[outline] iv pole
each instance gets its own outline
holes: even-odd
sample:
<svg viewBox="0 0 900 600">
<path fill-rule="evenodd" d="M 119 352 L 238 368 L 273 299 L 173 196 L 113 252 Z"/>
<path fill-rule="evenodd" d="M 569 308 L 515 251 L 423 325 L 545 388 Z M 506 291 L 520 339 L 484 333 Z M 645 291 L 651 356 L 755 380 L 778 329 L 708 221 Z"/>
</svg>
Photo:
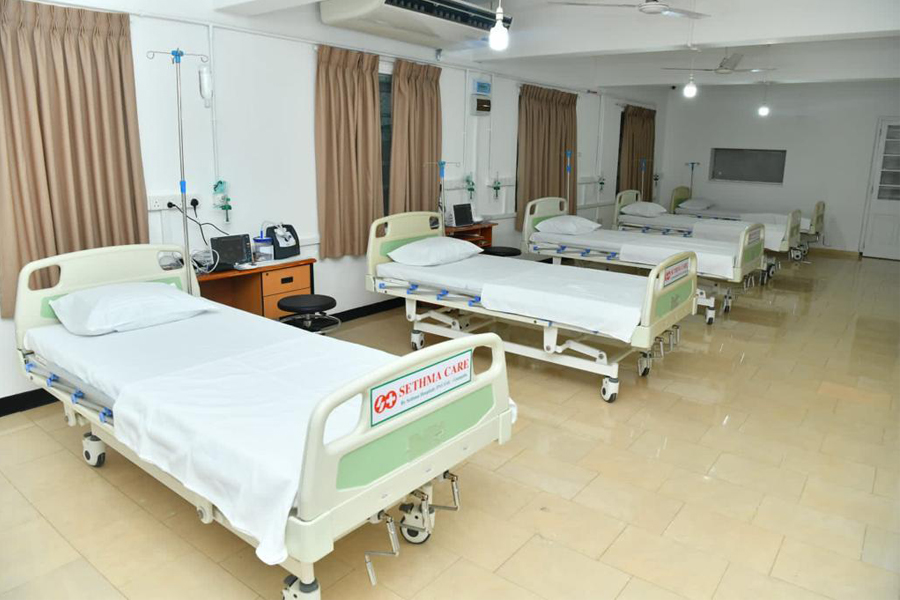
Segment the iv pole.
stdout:
<svg viewBox="0 0 900 600">
<path fill-rule="evenodd" d="M 188 223 L 184 155 L 181 68 L 181 61 L 184 56 L 192 56 L 199 57 L 201 62 L 205 63 L 209 61 L 209 56 L 202 54 L 186 53 L 177 48 L 170 51 L 148 51 L 146 57 L 151 60 L 157 55 L 168 55 L 172 57 L 172 62 L 175 66 L 176 80 L 177 112 L 180 176 L 179 184 L 181 196 L 181 209 L 183 225 L 184 253 L 183 259 L 185 267 L 191 265 L 191 260 Z M 189 271 L 187 277 L 186 290 L 188 294 L 193 294 L 193 278 Z"/>
<path fill-rule="evenodd" d="M 693 187 L 694 171 L 696 167 L 701 164 L 698 162 L 689 162 L 685 164 L 690 167 L 690 187 L 691 195 L 693 195 Z"/>
</svg>

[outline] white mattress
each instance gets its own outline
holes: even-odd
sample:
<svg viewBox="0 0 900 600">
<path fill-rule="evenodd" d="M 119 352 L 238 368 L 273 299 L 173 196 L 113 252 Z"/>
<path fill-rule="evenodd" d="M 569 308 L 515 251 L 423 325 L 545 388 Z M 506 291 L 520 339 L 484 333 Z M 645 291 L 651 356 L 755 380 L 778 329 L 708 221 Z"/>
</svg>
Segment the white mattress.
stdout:
<svg viewBox="0 0 900 600">
<path fill-rule="evenodd" d="M 698 256 L 698 269 L 701 274 L 715 278 L 732 279 L 739 252 L 738 245 L 734 242 L 646 234 L 634 231 L 615 231 L 599 229 L 583 235 L 570 235 L 535 232 L 531 237 L 531 242 L 561 245 L 576 248 L 618 253 L 620 260 L 653 267 L 672 255 L 680 252 L 691 251 Z"/>
<path fill-rule="evenodd" d="M 430 267 L 416 267 L 393 262 L 377 266 L 377 276 L 481 297 L 481 304 L 487 309 L 575 326 L 629 343 L 640 321 L 647 281 L 645 277 L 611 272 L 552 265 L 519 259 L 478 255 L 458 262 Z"/>
<path fill-rule="evenodd" d="M 698 216 L 712 218 L 749 221 L 763 223 L 786 223 L 788 217 L 788 213 L 783 213 L 758 211 L 749 211 L 737 209 L 732 209 L 714 204 L 706 209 L 690 209 L 679 207 L 675 210 L 676 214 Z M 801 216 L 801 230 L 809 231 L 811 224 L 811 219 Z"/>
<path fill-rule="evenodd" d="M 186 320 L 138 330 L 93 337 L 76 336 L 57 324 L 28 330 L 24 345 L 41 357 L 66 369 L 70 373 L 115 400 L 115 436 L 144 460 L 153 463 L 217 506 L 235 527 L 258 540 L 257 556 L 268 564 L 278 564 L 288 556 L 284 545 L 285 523 L 299 487 L 308 421 L 315 406 L 337 388 L 395 359 L 384 352 L 314 334 L 217 304 L 217 312 L 205 313 Z M 326 422 L 326 442 L 350 432 L 359 420 L 360 401 L 358 397 L 336 409 Z"/>
<path fill-rule="evenodd" d="M 749 222 L 734 220 L 712 219 L 706 219 L 695 216 L 665 213 L 657 217 L 648 217 L 620 214 L 618 218 L 619 224 L 657 229 L 673 229 L 692 232 L 693 237 L 738 243 L 740 239 L 741 232 L 757 221 Z M 762 223 L 765 229 L 764 240 L 765 249 L 776 252 L 781 251 L 782 243 L 786 235 L 786 227 L 784 223 Z"/>
</svg>

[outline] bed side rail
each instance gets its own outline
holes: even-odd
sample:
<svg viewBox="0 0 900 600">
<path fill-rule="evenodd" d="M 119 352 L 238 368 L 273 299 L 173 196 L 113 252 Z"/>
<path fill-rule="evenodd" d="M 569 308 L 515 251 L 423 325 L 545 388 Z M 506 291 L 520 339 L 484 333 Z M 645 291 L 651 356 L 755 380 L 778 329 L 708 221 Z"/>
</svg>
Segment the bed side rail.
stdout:
<svg viewBox="0 0 900 600">
<path fill-rule="evenodd" d="M 525 210 L 525 214 L 522 231 L 522 248 L 523 252 L 528 252 L 531 237 L 536 231 L 536 227 L 540 222 L 553 217 L 567 214 L 567 207 L 568 203 L 565 198 L 557 197 L 546 197 L 533 200 L 528 203 Z"/>
<path fill-rule="evenodd" d="M 737 266 L 739 266 L 744 274 L 747 274 L 764 267 L 765 263 L 765 254 L 764 250 L 765 234 L 765 225 L 758 223 L 754 223 L 743 230 L 741 234 L 740 247 Z"/>
<path fill-rule="evenodd" d="M 436 212 L 421 211 L 402 213 L 388 216 L 375 220 L 370 227 L 367 250 L 367 268 L 366 286 L 369 291 L 374 291 L 374 280 L 377 276 L 377 265 L 391 262 L 388 253 L 406 244 L 428 237 L 443 236 L 444 232 L 443 220 L 440 214 Z"/>
<path fill-rule="evenodd" d="M 678 313 L 680 308 L 695 301 L 697 286 L 697 258 L 694 252 L 682 252 L 673 255 L 661 262 L 649 272 L 646 293 L 641 321 L 642 326 L 651 327 L 659 321 L 671 319 L 671 315 Z"/>
<path fill-rule="evenodd" d="M 795 248 L 799 247 L 801 239 L 801 235 L 800 231 L 801 227 L 801 211 L 799 209 L 789 212 L 786 224 L 786 231 L 787 241 L 790 248 Z"/>
<path fill-rule="evenodd" d="M 672 191 L 670 203 L 670 213 L 675 214 L 677 208 L 684 202 L 690 199 L 692 195 L 690 187 L 686 186 L 677 186 Z"/>
<path fill-rule="evenodd" d="M 338 533 L 354 526 L 432 479 L 465 458 L 468 447 L 453 449 L 459 456 L 446 455 L 448 443 L 472 432 L 488 421 L 502 416 L 510 410 L 504 351 L 500 338 L 496 334 L 488 333 L 447 341 L 404 356 L 335 392 L 317 406 L 310 421 L 306 442 L 303 477 L 299 495 L 298 517 L 303 521 L 311 521 L 329 511 L 333 520 L 343 515 L 348 521 L 331 525 Z M 335 408 L 356 396 L 362 397 L 359 419 L 351 434 L 325 444 L 323 435 L 328 417 Z M 488 347 L 491 352 L 491 367 L 477 374 L 474 368 L 474 349 Z M 510 432 L 502 435 L 500 426 L 490 429 L 485 444 L 496 439 L 503 443 Z"/>
<path fill-rule="evenodd" d="M 625 190 L 617 194 L 615 204 L 615 208 L 613 218 L 613 230 L 618 226 L 618 217 L 622 208 L 631 204 L 642 200 L 642 195 L 640 191 L 636 190 Z"/>
<path fill-rule="evenodd" d="M 16 342 L 19 349 L 24 350 L 24 336 L 28 329 L 58 323 L 57 318 L 48 302 L 75 291 L 107 284 L 146 281 L 159 281 L 176 284 L 182 289 L 186 289 L 187 275 L 193 278 L 193 288 L 195 295 L 199 295 L 199 287 L 192 267 L 181 266 L 170 270 L 163 269 L 160 263 L 160 254 L 182 254 L 182 246 L 141 244 L 136 245 L 113 246 L 56 255 L 28 263 L 21 270 L 18 277 L 15 316 Z M 33 273 L 49 267 L 59 267 L 59 278 L 55 286 L 43 289 L 30 289 L 29 281 Z"/>
</svg>

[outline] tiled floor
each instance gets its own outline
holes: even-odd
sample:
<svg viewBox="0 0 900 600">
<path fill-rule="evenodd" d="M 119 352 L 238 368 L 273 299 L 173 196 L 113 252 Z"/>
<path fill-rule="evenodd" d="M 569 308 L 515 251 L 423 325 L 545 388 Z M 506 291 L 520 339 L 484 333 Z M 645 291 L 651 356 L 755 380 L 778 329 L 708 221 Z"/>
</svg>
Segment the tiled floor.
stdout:
<svg viewBox="0 0 900 600">
<path fill-rule="evenodd" d="M 383 529 L 366 525 L 338 544 L 335 552 L 316 566 L 325 600 L 370 599 L 454 600 L 458 599 L 727 600 L 897 600 L 900 585 L 900 264 L 883 261 L 854 261 L 814 256 L 814 265 L 787 266 L 769 288 L 754 290 L 736 300 L 733 312 L 708 328 L 699 317 L 685 321 L 680 349 L 654 365 L 650 378 L 638 380 L 629 361 L 616 404 L 599 400 L 599 377 L 510 356 L 508 362 L 511 391 L 521 410 L 514 437 L 508 445 L 486 449 L 457 470 L 461 478 L 463 511 L 440 514 L 433 538 L 421 547 L 403 544 L 400 559 L 376 558 L 379 586 L 368 586 L 362 552 L 388 545 Z M 91 469 L 79 458 L 81 432 L 64 426 L 56 405 L 0 419 L 0 600 L 31 598 L 231 599 L 280 598 L 282 569 L 261 564 L 247 545 L 217 525 L 202 526 L 190 506 L 112 451 L 103 469 Z M 346 324 L 338 337 L 401 353 L 408 352 L 408 325 L 396 311 Z"/>
</svg>

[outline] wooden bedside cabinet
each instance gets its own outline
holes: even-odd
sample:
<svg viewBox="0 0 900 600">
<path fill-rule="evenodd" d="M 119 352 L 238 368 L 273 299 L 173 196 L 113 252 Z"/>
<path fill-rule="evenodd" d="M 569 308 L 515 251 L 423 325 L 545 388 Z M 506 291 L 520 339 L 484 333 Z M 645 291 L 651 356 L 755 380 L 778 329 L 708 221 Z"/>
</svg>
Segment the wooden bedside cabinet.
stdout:
<svg viewBox="0 0 900 600">
<path fill-rule="evenodd" d="M 314 290 L 313 265 L 316 259 L 303 259 L 246 270 L 235 270 L 212 273 L 198 276 L 202 296 L 214 301 L 272 319 L 276 319 L 289 314 L 277 308 L 277 304 L 280 299 L 293 295 L 312 294 Z"/>
</svg>

